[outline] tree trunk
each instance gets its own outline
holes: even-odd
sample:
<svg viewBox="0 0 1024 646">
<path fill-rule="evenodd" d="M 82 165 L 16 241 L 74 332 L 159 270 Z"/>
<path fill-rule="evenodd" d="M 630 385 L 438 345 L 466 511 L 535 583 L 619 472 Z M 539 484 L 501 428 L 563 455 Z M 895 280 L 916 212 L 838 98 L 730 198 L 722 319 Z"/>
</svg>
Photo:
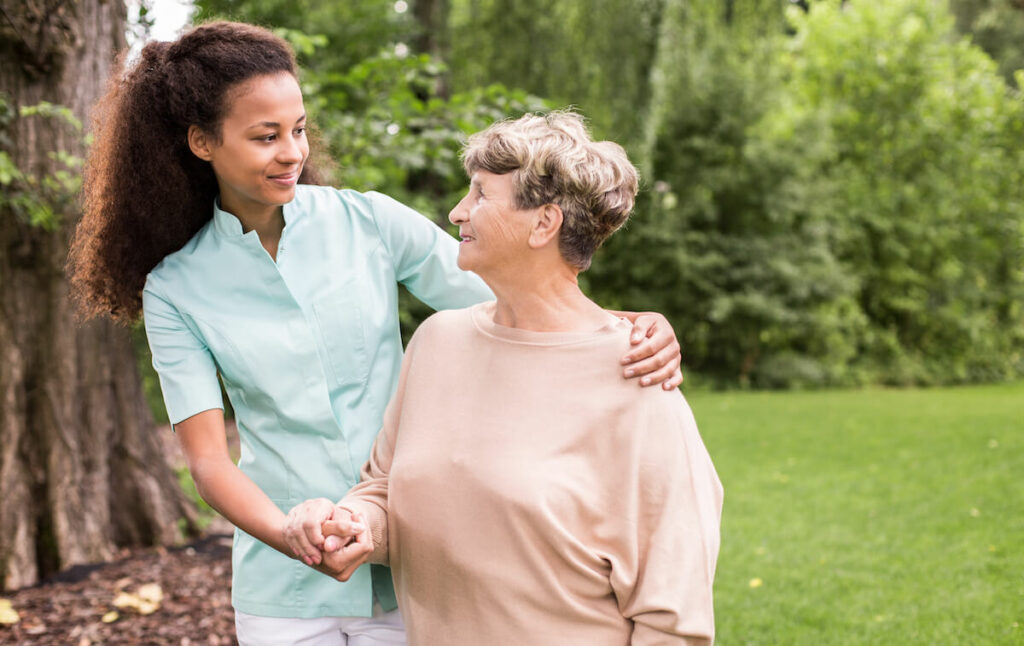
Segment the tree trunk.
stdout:
<svg viewBox="0 0 1024 646">
<path fill-rule="evenodd" d="M 415 44 L 416 50 L 443 60 L 447 60 L 448 50 L 448 24 L 449 0 L 415 0 L 413 4 L 413 11 L 421 30 Z"/>
<path fill-rule="evenodd" d="M 0 589 L 26 586 L 61 568 L 112 558 L 118 547 L 130 544 L 171 544 L 179 539 L 179 521 L 189 533 L 195 528 L 195 513 L 163 458 L 142 390 L 128 331 L 106 319 L 77 325 L 63 271 L 70 237 L 79 214 L 75 205 L 62 214 L 56 231 L 33 226 L 6 209 L 0 212 L 0 566 Z M 125 7 L 121 0 L 0 0 L 0 90 L 15 109 L 44 101 L 69 107 L 83 122 L 90 105 L 99 97 L 115 54 L 124 47 Z M 58 165 L 50 153 L 58 150 L 82 156 L 81 134 L 52 118 L 14 116 L 5 147 L 22 172 L 41 177 L 53 172 Z"/>
</svg>

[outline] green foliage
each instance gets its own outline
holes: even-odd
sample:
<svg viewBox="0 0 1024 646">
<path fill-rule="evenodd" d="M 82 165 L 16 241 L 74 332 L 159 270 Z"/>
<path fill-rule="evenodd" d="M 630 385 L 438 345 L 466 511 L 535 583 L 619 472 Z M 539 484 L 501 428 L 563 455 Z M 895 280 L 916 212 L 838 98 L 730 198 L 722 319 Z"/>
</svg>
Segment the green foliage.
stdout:
<svg viewBox="0 0 1024 646">
<path fill-rule="evenodd" d="M 1024 621 L 1018 601 L 1024 594 L 1024 498 L 1006 494 L 1015 490 L 1024 466 L 1024 382 L 996 386 L 915 390 L 874 389 L 807 393 L 687 393 L 688 398 L 725 489 L 721 550 L 715 579 L 716 645 L 856 646 L 945 644 L 1008 645 L 1023 643 Z"/>
<path fill-rule="evenodd" d="M 663 18 L 647 140 L 640 162 L 649 177 L 649 191 L 642 195 L 632 225 L 611 241 L 606 252 L 595 261 L 588 284 L 601 302 L 619 301 L 624 307 L 659 310 L 669 315 L 680 335 L 688 367 L 723 382 L 769 387 L 817 386 L 851 380 L 845 364 L 855 352 L 854 339 L 865 323 L 852 299 L 857 279 L 844 271 L 832 252 L 833 227 L 829 207 L 831 187 L 814 176 L 814 159 L 828 155 L 827 145 L 813 137 L 789 141 L 765 138 L 757 128 L 769 108 L 779 101 L 779 73 L 770 62 L 778 58 L 781 30 L 779 7 L 737 2 L 731 15 L 721 12 L 719 3 L 712 1 L 669 3 Z M 778 34 L 762 33 L 771 24 L 779 26 Z"/>
<path fill-rule="evenodd" d="M 458 89 L 467 89 L 497 82 L 546 97 L 555 105 L 574 104 L 586 115 L 598 136 L 614 139 L 629 149 L 639 143 L 643 135 L 645 113 L 650 92 L 650 74 L 657 44 L 658 27 L 664 0 L 542 0 L 527 2 L 516 0 L 452 0 L 449 23 L 451 38 L 449 62 L 453 86 Z"/>
<path fill-rule="evenodd" d="M 857 302 L 871 326 L 860 340 L 858 364 L 874 379 L 895 383 L 931 383 L 1002 379 L 1021 373 L 1024 336 L 1024 251 L 1020 140 L 1024 115 L 1021 101 L 1010 94 L 990 59 L 981 50 L 954 36 L 951 16 L 930 0 L 905 0 L 887 3 L 853 3 L 841 9 L 838 2 L 816 3 L 808 15 L 792 12 L 796 32 L 784 60 L 786 100 L 769 119 L 775 133 L 801 132 L 828 140 L 832 149 L 815 173 L 834 188 L 832 204 L 839 233 L 832 246 L 848 272 L 859 279 Z"/>
<path fill-rule="evenodd" d="M 39 226 L 54 232 L 60 224 L 62 215 L 71 208 L 81 187 L 81 174 L 82 158 L 62 150 L 56 150 L 49 153 L 54 170 L 42 174 L 20 169 L 11 156 L 14 144 L 10 134 L 10 129 L 15 119 L 37 118 L 53 120 L 80 136 L 82 125 L 69 108 L 43 101 L 36 105 L 14 108 L 4 95 L 0 94 L 0 186 L 3 190 L 0 196 L 0 210 L 8 210 L 20 219 L 34 226 Z"/>
<path fill-rule="evenodd" d="M 1014 80 L 1014 72 L 1024 69 L 1024 5 L 1018 0 L 951 0 L 950 4 L 962 32 L 970 34 L 973 41 L 988 53 L 997 63 L 1006 80 L 1020 88 L 1020 83 Z"/>
</svg>

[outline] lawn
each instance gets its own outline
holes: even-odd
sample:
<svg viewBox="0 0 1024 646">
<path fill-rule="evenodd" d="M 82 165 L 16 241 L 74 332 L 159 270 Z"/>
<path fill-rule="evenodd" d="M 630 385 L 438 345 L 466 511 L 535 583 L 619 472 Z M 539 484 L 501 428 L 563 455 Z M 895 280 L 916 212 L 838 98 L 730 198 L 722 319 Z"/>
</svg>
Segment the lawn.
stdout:
<svg viewBox="0 0 1024 646">
<path fill-rule="evenodd" d="M 687 393 L 726 491 L 721 550 L 716 578 L 716 618 L 719 646 L 784 645 L 1024 644 L 1024 384 L 925 390 L 872 390 L 790 393 Z"/>
</svg>

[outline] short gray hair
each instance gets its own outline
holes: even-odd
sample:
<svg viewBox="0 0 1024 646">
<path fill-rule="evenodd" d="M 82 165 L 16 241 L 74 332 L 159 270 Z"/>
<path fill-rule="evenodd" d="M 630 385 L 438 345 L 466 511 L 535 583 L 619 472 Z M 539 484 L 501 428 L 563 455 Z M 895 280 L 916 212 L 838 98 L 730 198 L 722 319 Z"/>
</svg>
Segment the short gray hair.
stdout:
<svg viewBox="0 0 1024 646">
<path fill-rule="evenodd" d="M 580 114 L 569 111 L 555 111 L 545 115 L 527 114 L 517 119 L 499 122 L 469 137 L 462 154 L 465 171 L 470 175 L 479 170 L 500 174 L 514 173 L 514 197 L 516 209 L 534 208 L 547 204 L 558 205 L 564 214 L 559 240 L 559 250 L 566 261 L 582 271 L 587 269 L 597 248 L 629 218 L 638 188 L 638 173 L 629 161 L 623 148 L 610 141 L 593 142 Z"/>
</svg>

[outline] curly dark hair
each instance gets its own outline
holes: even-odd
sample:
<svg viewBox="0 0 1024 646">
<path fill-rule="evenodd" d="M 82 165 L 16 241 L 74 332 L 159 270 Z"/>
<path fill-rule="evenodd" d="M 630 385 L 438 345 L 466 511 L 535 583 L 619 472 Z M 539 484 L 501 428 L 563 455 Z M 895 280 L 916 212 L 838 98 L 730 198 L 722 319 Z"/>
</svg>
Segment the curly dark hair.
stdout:
<svg viewBox="0 0 1024 646">
<path fill-rule="evenodd" d="M 167 255 L 181 248 L 212 216 L 212 203 L 219 190 L 212 167 L 192 154 L 187 142 L 187 131 L 192 124 L 217 138 L 228 109 L 228 90 L 253 77 L 283 72 L 297 76 L 296 60 L 289 44 L 265 29 L 243 23 L 213 22 L 196 27 L 174 42 L 151 42 L 143 48 L 137 62 L 125 71 L 125 53 L 119 59 L 105 93 L 93 110 L 94 141 L 85 166 L 83 189 L 83 215 L 72 241 L 68 264 L 71 287 L 83 318 L 106 314 L 121 322 L 135 321 L 142 312 L 142 292 L 147 274 Z M 314 164 L 308 160 L 298 181 L 307 184 L 321 183 Z"/>
</svg>

